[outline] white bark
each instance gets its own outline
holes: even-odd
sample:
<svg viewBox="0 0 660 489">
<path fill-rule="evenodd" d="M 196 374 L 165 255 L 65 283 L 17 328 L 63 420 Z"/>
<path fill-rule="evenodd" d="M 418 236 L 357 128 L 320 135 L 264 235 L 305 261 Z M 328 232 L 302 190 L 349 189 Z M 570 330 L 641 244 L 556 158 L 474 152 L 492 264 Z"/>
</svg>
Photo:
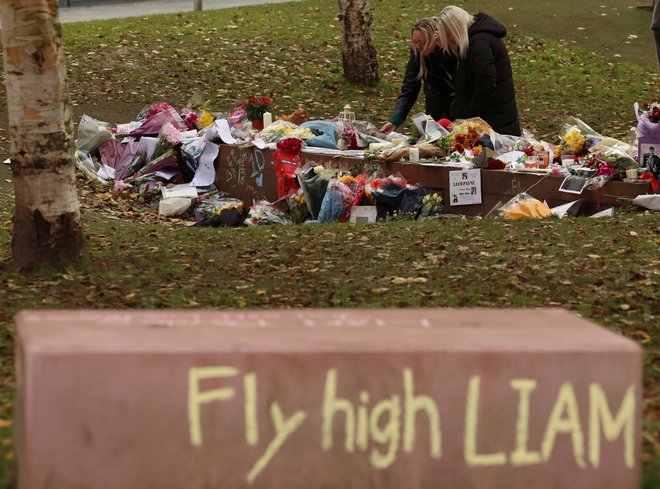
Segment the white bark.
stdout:
<svg viewBox="0 0 660 489">
<path fill-rule="evenodd" d="M 80 255 L 84 241 L 75 184 L 71 116 L 66 85 L 66 75 L 57 0 L 1 0 L 0 5 L 0 18 L 2 25 L 3 56 L 8 105 L 11 165 L 15 184 L 15 206 L 12 252 L 15 266 L 26 268 L 42 263 L 53 263 L 70 261 Z"/>
</svg>

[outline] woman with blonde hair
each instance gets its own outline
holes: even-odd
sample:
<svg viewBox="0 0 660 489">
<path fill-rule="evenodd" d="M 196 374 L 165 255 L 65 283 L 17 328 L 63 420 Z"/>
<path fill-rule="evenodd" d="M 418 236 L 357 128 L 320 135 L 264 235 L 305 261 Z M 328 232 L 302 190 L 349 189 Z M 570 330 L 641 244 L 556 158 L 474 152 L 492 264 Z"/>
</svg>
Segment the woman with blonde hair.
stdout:
<svg viewBox="0 0 660 489">
<path fill-rule="evenodd" d="M 507 50 L 502 40 L 506 33 L 506 28 L 487 14 L 479 13 L 473 16 L 461 8 L 454 6 L 447 6 L 436 18 L 435 41 L 442 51 L 457 58 L 458 66 L 455 81 L 455 97 L 451 109 L 451 114 L 454 119 L 461 118 L 480 117 L 490 124 L 495 131 L 501 134 L 521 135 L 511 66 Z"/>
<path fill-rule="evenodd" d="M 414 24 L 411 30 L 411 40 L 410 55 L 400 93 L 396 102 L 392 117 L 381 129 L 382 132 L 388 133 L 400 126 L 405 120 L 416 101 L 423 82 L 425 97 L 425 112 L 436 120 L 449 116 L 449 108 L 453 99 L 453 80 L 456 70 L 456 58 L 443 52 L 435 41 L 436 24 L 434 19 L 427 18 L 420 20 Z"/>
</svg>

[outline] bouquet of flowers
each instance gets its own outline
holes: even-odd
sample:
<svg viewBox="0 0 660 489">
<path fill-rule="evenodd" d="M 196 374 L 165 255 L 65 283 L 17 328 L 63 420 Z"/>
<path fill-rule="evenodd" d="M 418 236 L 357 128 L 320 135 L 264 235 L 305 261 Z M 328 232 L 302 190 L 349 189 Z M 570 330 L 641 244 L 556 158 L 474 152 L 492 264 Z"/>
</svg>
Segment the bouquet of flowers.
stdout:
<svg viewBox="0 0 660 489">
<path fill-rule="evenodd" d="M 266 96 L 252 96 L 252 97 L 243 101 L 242 106 L 248 119 L 252 121 L 257 120 L 261 120 L 264 113 L 269 111 L 271 102 L 271 98 Z"/>
<path fill-rule="evenodd" d="M 277 142 L 276 146 L 278 150 L 282 151 L 286 153 L 297 153 L 301 151 L 302 147 L 302 140 L 297 138 L 289 137 Z"/>
<path fill-rule="evenodd" d="M 290 215 L 291 219 L 294 224 L 302 224 L 308 216 L 309 212 L 305 198 L 304 193 L 302 189 L 298 189 L 298 191 L 288 196 L 288 202 L 290 211 Z"/>
<path fill-rule="evenodd" d="M 315 220 L 318 216 L 325 193 L 327 189 L 329 180 L 340 171 L 337 169 L 326 169 L 320 164 L 315 167 L 312 166 L 299 168 L 296 172 L 308 206 L 310 213 Z"/>
<path fill-rule="evenodd" d="M 657 98 L 653 98 L 650 103 L 643 103 L 641 111 L 637 103 L 635 103 L 635 110 L 638 121 L 637 130 L 645 137 L 655 140 L 660 138 L 660 103 Z"/>
<path fill-rule="evenodd" d="M 563 128 L 563 133 L 560 137 L 561 143 L 555 147 L 555 159 L 559 159 L 563 153 L 571 153 L 577 156 L 585 156 L 591 147 L 598 143 L 602 139 L 602 135 L 593 130 L 592 128 L 580 120 L 574 117 L 569 117 Z"/>
<path fill-rule="evenodd" d="M 660 103 L 657 98 L 653 98 L 650 103 L 644 103 L 642 107 L 643 109 L 640 115 L 646 116 L 651 122 L 656 123 L 660 123 Z"/>
<path fill-rule="evenodd" d="M 622 179 L 625 175 L 625 170 L 637 167 L 637 163 L 628 155 L 620 151 L 612 150 L 606 153 L 597 153 L 592 155 L 584 164 L 585 167 L 596 170 L 596 176 L 604 176 L 613 179 Z"/>
<path fill-rule="evenodd" d="M 341 182 L 339 178 L 333 177 L 329 181 L 317 218 L 319 222 L 333 222 L 338 221 L 355 198 L 355 193 L 345 184 Z"/>
<path fill-rule="evenodd" d="M 317 136 L 308 128 L 301 128 L 292 123 L 280 120 L 278 120 L 268 127 L 263 129 L 259 134 L 260 137 L 269 143 L 278 141 L 287 138 L 296 138 L 307 141 Z"/>
<path fill-rule="evenodd" d="M 248 216 L 245 222 L 249 225 L 262 225 L 285 224 L 291 224 L 291 220 L 285 214 L 270 203 L 266 201 L 257 201 L 251 207 Z"/>
</svg>

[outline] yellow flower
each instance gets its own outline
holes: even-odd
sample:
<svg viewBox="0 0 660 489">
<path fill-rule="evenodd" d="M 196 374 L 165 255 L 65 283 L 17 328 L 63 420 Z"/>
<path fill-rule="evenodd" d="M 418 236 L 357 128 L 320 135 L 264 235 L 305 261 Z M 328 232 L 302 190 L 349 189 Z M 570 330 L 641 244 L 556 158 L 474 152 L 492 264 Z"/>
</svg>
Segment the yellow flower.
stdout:
<svg viewBox="0 0 660 489">
<path fill-rule="evenodd" d="M 197 123 L 200 127 L 206 127 L 212 124 L 214 119 L 210 112 L 206 111 L 203 111 Z"/>
<path fill-rule="evenodd" d="M 564 136 L 564 141 L 570 150 L 574 153 L 579 153 L 583 150 L 585 143 L 585 139 L 581 132 L 577 129 L 573 128 Z"/>
</svg>

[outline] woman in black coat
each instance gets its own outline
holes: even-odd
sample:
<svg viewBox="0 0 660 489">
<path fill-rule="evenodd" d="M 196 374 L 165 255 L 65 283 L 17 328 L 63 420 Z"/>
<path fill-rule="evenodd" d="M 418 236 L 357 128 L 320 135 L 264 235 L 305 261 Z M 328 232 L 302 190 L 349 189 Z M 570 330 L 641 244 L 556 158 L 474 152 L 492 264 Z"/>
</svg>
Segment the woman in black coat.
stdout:
<svg viewBox="0 0 660 489">
<path fill-rule="evenodd" d="M 410 55 L 400 93 L 397 99 L 393 113 L 388 123 L 382 126 L 381 131 L 387 133 L 395 129 L 403 123 L 416 102 L 422 83 L 424 87 L 426 114 L 430 115 L 436 120 L 449 117 L 449 109 L 453 100 L 454 88 L 453 80 L 456 70 L 456 57 L 447 54 L 440 49 L 435 41 L 436 24 L 434 19 L 422 19 L 413 26 L 411 32 L 411 44 Z"/>
<path fill-rule="evenodd" d="M 437 45 L 447 54 L 451 54 L 458 59 L 458 66 L 455 82 L 455 97 L 451 110 L 452 119 L 461 119 L 481 116 L 497 133 L 520 136 L 521 132 L 516 102 L 512 70 L 508 54 L 502 39 L 506 34 L 506 27 L 482 12 L 473 16 L 457 6 L 447 6 L 436 18 L 437 27 L 435 37 Z"/>
</svg>

